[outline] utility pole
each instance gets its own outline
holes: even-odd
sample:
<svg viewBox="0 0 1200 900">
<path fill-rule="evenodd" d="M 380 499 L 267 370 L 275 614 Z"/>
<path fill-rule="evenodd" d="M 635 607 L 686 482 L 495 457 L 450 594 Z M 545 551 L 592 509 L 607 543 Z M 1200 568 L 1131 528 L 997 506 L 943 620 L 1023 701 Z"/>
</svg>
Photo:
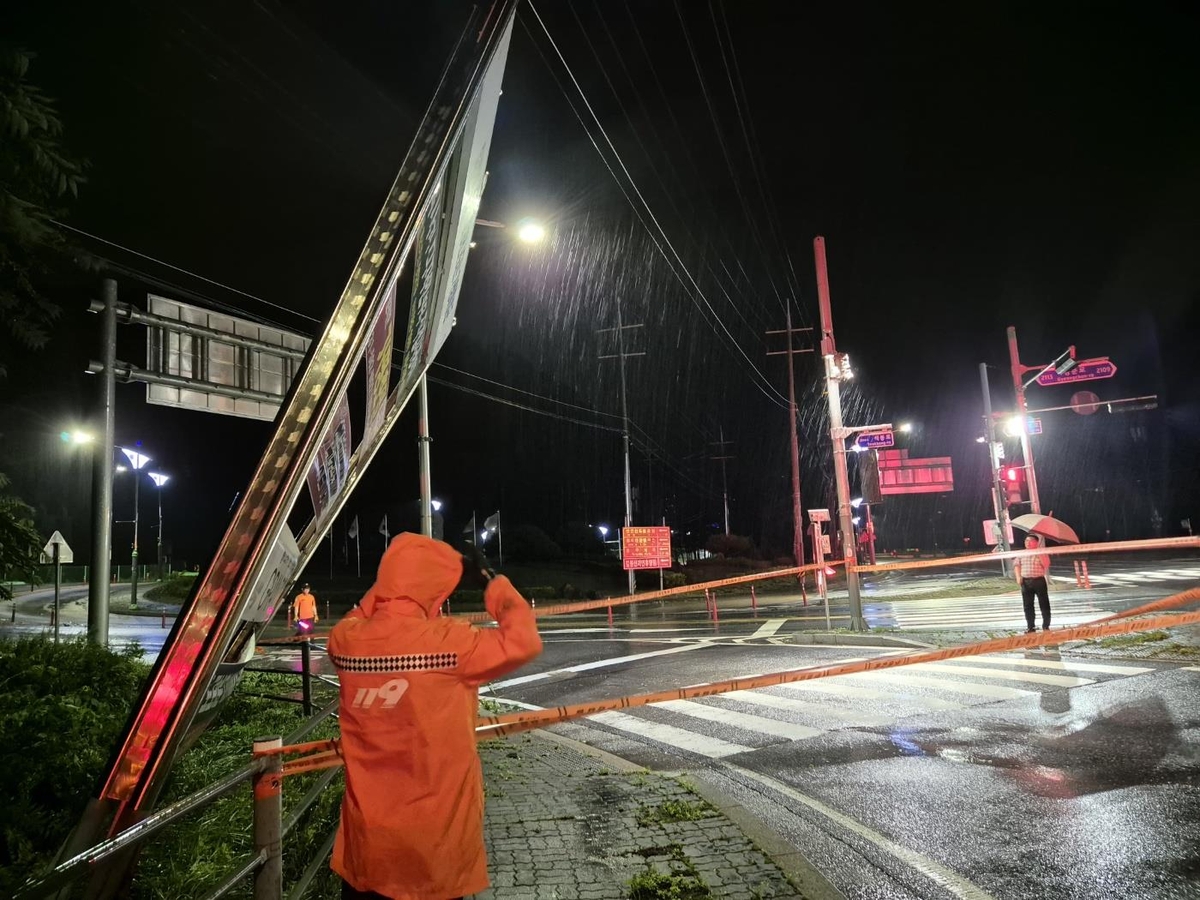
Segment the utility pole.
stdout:
<svg viewBox="0 0 1200 900">
<path fill-rule="evenodd" d="M 787 354 L 789 398 L 789 435 L 791 463 L 793 529 L 793 554 L 797 566 L 802 567 L 804 563 L 803 529 L 798 442 L 798 410 L 795 391 L 794 354 L 813 352 L 811 348 L 796 349 L 793 345 L 793 334 L 797 332 L 811 332 L 812 328 L 793 328 L 789 306 L 786 317 L 786 330 L 767 331 L 767 335 L 787 333 L 787 349 L 782 351 L 769 351 L 767 356 Z M 802 575 L 800 581 L 804 602 L 807 602 L 805 579 Z"/>
<path fill-rule="evenodd" d="M 420 510 L 421 532 L 424 536 L 432 537 L 432 508 L 430 446 L 431 439 L 429 430 L 427 383 L 426 376 L 422 375 L 419 382 L 419 413 L 418 432 L 420 496 Z"/>
<path fill-rule="evenodd" d="M 627 400 L 627 386 L 625 368 L 625 358 L 636 356 L 646 356 L 644 352 L 626 353 L 624 342 L 624 330 L 629 329 L 640 328 L 643 324 L 623 325 L 620 303 L 618 299 L 617 306 L 617 325 L 615 329 L 600 329 L 600 333 L 615 331 L 617 340 L 618 353 L 602 355 L 598 359 L 618 358 L 620 366 L 621 406 L 622 410 L 624 459 L 624 492 L 625 510 L 624 527 L 629 528 L 632 524 L 632 503 L 630 457 L 630 439 Z M 627 571 L 629 593 L 631 597 L 636 591 L 636 574 L 632 569 Z M 622 535 L 622 555 L 624 552 L 623 533 Z"/>
<path fill-rule="evenodd" d="M 102 281 L 101 364 L 97 417 L 96 439 L 93 446 L 92 509 L 93 516 L 91 565 L 89 571 L 88 640 L 92 643 L 107 647 L 109 624 L 109 603 L 111 560 L 111 524 L 113 509 L 113 465 L 115 422 L 115 372 L 117 283 L 111 278 Z"/>
<path fill-rule="evenodd" d="M 843 424 L 840 396 L 840 381 L 852 377 L 848 357 L 837 352 L 833 329 L 824 237 L 819 236 L 814 239 L 814 246 L 821 327 L 821 352 L 824 362 L 837 496 L 838 518 L 846 573 L 850 615 L 850 628 L 857 631 L 866 630 L 862 609 L 854 532 L 851 513 L 845 443 L 846 431 Z"/>
<path fill-rule="evenodd" d="M 720 429 L 720 440 L 715 442 L 709 442 L 713 445 L 719 446 L 719 456 L 710 457 L 710 459 L 721 462 L 724 521 L 724 532 L 727 537 L 730 533 L 728 492 L 727 487 L 727 479 L 726 462 L 734 458 L 726 453 L 726 446 L 732 442 L 725 440 L 723 436 L 723 425 Z"/>
<path fill-rule="evenodd" d="M 1022 379 L 1024 372 L 1028 370 L 1020 363 L 1015 326 L 1008 326 L 1007 333 L 1011 369 L 1016 397 L 1017 409 L 1021 421 L 1020 439 L 1032 513 L 1040 514 L 1041 508 L 1031 443 L 1028 431 L 1028 419 L 1025 389 Z"/>
<path fill-rule="evenodd" d="M 986 363 L 981 363 L 979 368 L 984 407 L 986 434 L 992 479 L 992 490 L 996 520 L 999 528 L 997 539 L 1000 549 L 1007 552 L 1011 549 L 1008 539 L 1008 520 L 1007 505 L 1001 480 L 994 421 L 992 411 L 990 389 Z M 1008 560 L 1001 560 L 1002 572 L 1008 574 Z"/>
</svg>

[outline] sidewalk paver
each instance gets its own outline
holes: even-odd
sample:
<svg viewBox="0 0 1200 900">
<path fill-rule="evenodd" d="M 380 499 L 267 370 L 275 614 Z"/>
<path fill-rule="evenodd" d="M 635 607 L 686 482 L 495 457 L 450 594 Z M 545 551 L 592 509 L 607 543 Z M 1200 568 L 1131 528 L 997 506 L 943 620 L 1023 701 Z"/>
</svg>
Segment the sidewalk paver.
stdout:
<svg viewBox="0 0 1200 900">
<path fill-rule="evenodd" d="M 734 824 L 675 777 L 643 771 L 625 764 L 621 769 L 565 743 L 537 734 L 480 743 L 487 797 L 485 823 L 492 888 L 476 896 L 476 900 L 604 900 L 634 897 L 631 881 L 648 884 L 659 878 L 661 890 L 635 896 L 753 900 L 757 898 L 804 899 L 782 871 Z M 672 877 L 677 893 L 671 894 L 664 879 Z"/>
</svg>

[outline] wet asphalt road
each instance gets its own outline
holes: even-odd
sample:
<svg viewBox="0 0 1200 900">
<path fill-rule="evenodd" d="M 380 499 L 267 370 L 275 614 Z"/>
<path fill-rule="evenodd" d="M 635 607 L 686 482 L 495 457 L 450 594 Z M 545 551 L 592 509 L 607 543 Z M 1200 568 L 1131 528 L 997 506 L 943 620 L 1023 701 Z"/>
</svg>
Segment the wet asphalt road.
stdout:
<svg viewBox="0 0 1200 900">
<path fill-rule="evenodd" d="M 849 898 L 1200 898 L 1200 671 L 1188 664 L 1060 655 L 1052 651 L 962 660 L 715 698 L 629 710 L 558 727 L 563 733 L 654 769 L 687 772 L 735 798 L 804 854 Z M 546 707 L 897 652 L 897 648 L 805 645 L 809 610 L 773 597 L 757 611 L 731 606 L 717 627 L 706 621 L 702 602 L 694 611 L 646 606 L 633 621 L 619 617 L 612 632 L 600 620 L 543 622 L 546 652 L 534 664 L 493 686 L 493 695 L 530 706 Z M 1086 620 L 1194 585 L 1196 579 L 1185 573 L 1140 585 L 1114 583 L 1087 593 Z M 1019 598 L 1008 596 L 1014 619 L 1007 631 L 1022 630 Z"/>
</svg>

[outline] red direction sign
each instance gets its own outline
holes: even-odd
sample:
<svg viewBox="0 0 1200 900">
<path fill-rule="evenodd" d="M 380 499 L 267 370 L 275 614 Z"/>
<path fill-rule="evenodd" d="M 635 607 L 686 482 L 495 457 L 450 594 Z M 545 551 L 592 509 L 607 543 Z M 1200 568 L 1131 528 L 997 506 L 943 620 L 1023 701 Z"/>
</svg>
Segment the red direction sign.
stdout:
<svg viewBox="0 0 1200 900">
<path fill-rule="evenodd" d="M 672 564 L 670 528 L 665 526 L 652 526 L 650 527 L 626 527 L 622 529 L 623 567 L 627 570 L 671 568 Z"/>
<path fill-rule="evenodd" d="M 1051 386 L 1086 381 L 1110 378 L 1114 376 L 1118 368 L 1109 358 L 1105 357 L 1079 361 L 1075 368 L 1065 374 L 1061 374 L 1051 369 L 1039 375 L 1036 382 L 1042 386 Z"/>
</svg>

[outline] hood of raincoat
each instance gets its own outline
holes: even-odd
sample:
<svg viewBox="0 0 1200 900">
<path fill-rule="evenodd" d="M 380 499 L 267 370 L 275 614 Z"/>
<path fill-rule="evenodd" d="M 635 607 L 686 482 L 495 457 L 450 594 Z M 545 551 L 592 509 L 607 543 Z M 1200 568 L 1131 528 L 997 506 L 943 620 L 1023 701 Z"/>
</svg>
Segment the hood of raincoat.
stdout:
<svg viewBox="0 0 1200 900">
<path fill-rule="evenodd" d="M 448 544 L 419 534 L 403 533 L 392 540 L 381 561 L 375 583 L 360 604 L 364 613 L 371 617 L 377 603 L 393 600 L 408 600 L 422 608 L 427 615 L 433 615 L 457 586 L 463 574 L 462 556 Z"/>
</svg>

